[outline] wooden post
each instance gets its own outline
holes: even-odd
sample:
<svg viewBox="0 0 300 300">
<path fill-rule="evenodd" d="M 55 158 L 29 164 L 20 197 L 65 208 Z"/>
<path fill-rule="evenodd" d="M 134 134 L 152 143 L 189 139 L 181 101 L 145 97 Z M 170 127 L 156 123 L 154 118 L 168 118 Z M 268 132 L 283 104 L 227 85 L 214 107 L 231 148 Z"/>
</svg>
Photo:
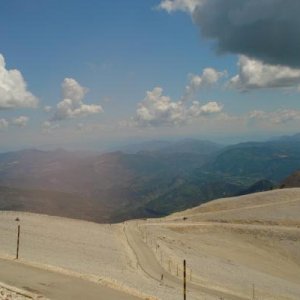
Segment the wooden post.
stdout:
<svg viewBox="0 0 300 300">
<path fill-rule="evenodd" d="M 183 290 L 184 300 L 186 300 L 186 260 L 184 260 L 183 263 L 183 282 L 184 280 L 183 285 Z"/>
<path fill-rule="evenodd" d="M 252 299 L 255 300 L 255 286 L 253 283 L 252 288 Z"/>
<path fill-rule="evenodd" d="M 190 269 L 190 281 L 192 281 L 192 269 Z"/>
<path fill-rule="evenodd" d="M 17 242 L 17 247 L 16 258 L 18 261 L 19 255 L 19 248 L 20 234 L 20 225 L 18 225 L 18 229 Z"/>
<path fill-rule="evenodd" d="M 177 278 L 179 276 L 179 272 L 178 263 L 177 266 Z"/>
</svg>

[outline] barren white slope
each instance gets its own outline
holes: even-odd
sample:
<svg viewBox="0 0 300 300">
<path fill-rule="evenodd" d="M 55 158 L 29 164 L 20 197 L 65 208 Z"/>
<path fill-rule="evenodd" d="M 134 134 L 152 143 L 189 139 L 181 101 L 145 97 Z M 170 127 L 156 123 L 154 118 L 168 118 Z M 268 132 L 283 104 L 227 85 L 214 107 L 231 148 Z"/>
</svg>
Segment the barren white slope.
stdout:
<svg viewBox="0 0 300 300">
<path fill-rule="evenodd" d="M 59 268 L 75 275 L 81 274 L 90 280 L 99 281 L 104 284 L 128 290 L 134 294 L 155 296 L 160 299 L 173 300 L 182 299 L 182 260 L 186 258 L 188 266 L 188 299 L 251 299 L 254 285 L 256 299 L 300 299 L 300 189 L 274 191 L 241 197 L 218 200 L 159 220 L 133 221 L 115 225 L 102 225 L 88 222 L 24 213 L 0 212 L 0 256 L 15 256 L 16 240 L 16 216 L 20 218 L 21 232 L 20 256 L 22 260 L 41 265 L 46 268 Z M 160 281 L 163 273 L 164 279 Z"/>
<path fill-rule="evenodd" d="M 160 284 L 160 274 L 157 274 L 157 278 L 153 279 L 142 270 L 138 264 L 136 256 L 130 247 L 124 233 L 124 224 L 112 225 L 104 225 L 88 222 L 62 218 L 27 213 L 7 212 L 0 212 L 0 256 L 14 258 L 16 250 L 17 222 L 14 220 L 19 216 L 21 227 L 20 254 L 21 260 L 47 268 L 64 272 L 77 276 L 81 274 L 81 276 L 93 281 L 126 291 L 135 295 L 145 296 L 150 295 L 155 296 L 161 299 L 181 299 L 181 289 L 176 290 L 172 287 L 166 287 Z"/>
<path fill-rule="evenodd" d="M 163 245 L 170 254 L 174 255 L 174 259 L 187 257 L 190 265 L 198 280 L 206 283 L 215 285 L 245 295 L 251 295 L 252 284 L 255 284 L 255 293 L 259 299 L 300 299 L 300 189 L 286 189 L 254 194 L 245 196 L 216 200 L 195 208 L 169 216 L 166 220 L 169 224 L 160 234 L 164 236 Z M 148 225 L 149 234 L 156 234 Z"/>
<path fill-rule="evenodd" d="M 237 197 L 219 199 L 185 211 L 174 214 L 168 217 L 168 219 L 173 219 L 180 218 L 184 216 L 194 221 L 208 221 L 252 223 L 277 225 L 296 226 L 300 227 L 300 188 L 293 188 L 289 189 L 276 190 Z"/>
</svg>

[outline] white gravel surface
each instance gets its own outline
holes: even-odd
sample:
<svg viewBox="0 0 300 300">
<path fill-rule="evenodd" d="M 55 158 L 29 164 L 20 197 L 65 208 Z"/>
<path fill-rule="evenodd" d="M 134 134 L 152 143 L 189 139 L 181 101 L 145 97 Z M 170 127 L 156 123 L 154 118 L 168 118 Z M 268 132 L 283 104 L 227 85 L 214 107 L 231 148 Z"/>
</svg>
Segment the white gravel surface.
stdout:
<svg viewBox="0 0 300 300">
<path fill-rule="evenodd" d="M 15 220 L 19 216 L 21 228 L 20 251 L 20 259 L 49 269 L 66 272 L 73 275 L 83 277 L 113 287 L 127 291 L 135 295 L 144 296 L 151 296 L 161 299 L 181 299 L 181 289 L 162 285 L 159 281 L 149 277 L 138 265 L 136 257 L 134 253 L 128 244 L 123 230 L 124 224 L 114 225 L 102 225 L 94 223 L 68 219 L 26 213 L 4 212 L 0 212 L 0 256 L 15 258 L 16 248 L 17 224 Z"/>
<path fill-rule="evenodd" d="M 33 299 L 25 296 L 24 296 L 12 291 L 7 289 L 0 286 L 0 300 L 29 300 Z"/>
<path fill-rule="evenodd" d="M 38 300 L 36 299 L 43 300 L 48 300 L 40 295 L 34 294 L 24 290 L 14 287 L 8 285 L 0 282 L 0 300 Z"/>
<path fill-rule="evenodd" d="M 258 300 L 300 300 L 300 228 L 300 211 L 296 209 L 300 198 L 300 189 L 275 191 L 249 196 L 219 200 L 198 208 L 174 215 L 164 219 L 143 221 L 135 221 L 114 225 L 104 225 L 81 221 L 26 213 L 0 212 L 0 256 L 15 257 L 17 226 L 15 219 L 19 217 L 21 226 L 20 257 L 22 261 L 81 277 L 142 296 L 146 299 L 182 300 L 182 260 L 187 259 L 188 299 L 218 299 L 234 300 L 251 299 L 254 290 Z M 162 272 L 165 280 L 160 281 Z"/>
</svg>

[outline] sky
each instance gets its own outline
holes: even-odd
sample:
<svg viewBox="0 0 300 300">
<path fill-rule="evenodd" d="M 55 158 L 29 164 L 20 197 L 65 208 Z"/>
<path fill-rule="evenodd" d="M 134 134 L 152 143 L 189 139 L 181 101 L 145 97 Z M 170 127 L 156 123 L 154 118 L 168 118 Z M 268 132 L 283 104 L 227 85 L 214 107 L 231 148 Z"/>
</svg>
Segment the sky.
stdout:
<svg viewBox="0 0 300 300">
<path fill-rule="evenodd" d="M 123 1 L 108 0 L 0 0 L 0 151 L 28 148 L 43 148 L 62 147 L 72 149 L 98 149 L 123 143 L 154 139 L 177 139 L 185 137 L 192 137 L 217 141 L 231 141 L 266 138 L 270 136 L 298 133 L 300 121 L 300 2 L 292 0 L 130 0 Z"/>
</svg>

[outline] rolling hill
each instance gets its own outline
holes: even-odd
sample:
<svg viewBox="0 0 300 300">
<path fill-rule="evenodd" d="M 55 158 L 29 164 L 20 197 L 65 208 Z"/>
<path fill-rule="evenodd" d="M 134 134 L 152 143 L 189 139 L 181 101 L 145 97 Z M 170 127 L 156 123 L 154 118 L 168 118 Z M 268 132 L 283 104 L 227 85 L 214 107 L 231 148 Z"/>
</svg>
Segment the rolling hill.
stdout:
<svg viewBox="0 0 300 300">
<path fill-rule="evenodd" d="M 158 217 L 189 208 L 214 199 L 268 190 L 276 186 L 286 177 L 300 168 L 300 142 L 290 141 L 274 141 L 262 143 L 244 143 L 222 148 L 215 144 L 205 141 L 185 140 L 168 144 L 160 142 L 158 149 L 133 153 L 114 152 L 102 154 L 86 154 L 62 150 L 50 151 L 28 150 L 0 154 L 0 209 L 29 211 L 103 222 L 113 222 L 142 217 Z"/>
<path fill-rule="evenodd" d="M 296 171 L 285 179 L 280 183 L 280 188 L 289 188 L 300 187 L 300 171 Z"/>
<path fill-rule="evenodd" d="M 284 141 L 260 142 L 243 143 L 227 147 L 228 148 L 223 149 L 216 159 L 206 166 L 206 170 L 215 173 L 225 174 L 231 176 L 239 176 L 258 179 L 267 179 L 275 182 L 279 182 L 300 168 L 300 142 L 293 140 Z"/>
<path fill-rule="evenodd" d="M 134 220 L 112 225 L 27 213 L 0 211 L 0 268 L 16 263 L 15 257 L 16 237 L 16 218 L 20 219 L 21 231 L 20 266 L 29 267 L 34 266 L 52 274 L 64 274 L 74 278 L 95 282 L 101 286 L 108 286 L 147 299 L 182 300 L 182 271 L 183 259 L 187 262 L 187 280 L 188 300 L 206 300 L 226 299 L 230 300 L 267 299 L 298 300 L 300 296 L 300 188 L 269 191 L 243 196 L 219 199 L 163 218 L 154 219 Z M 61 287 L 57 284 L 43 285 L 45 279 L 39 278 L 34 290 L 43 296 L 43 291 L 49 291 L 49 287 L 55 292 L 59 292 Z M 20 287 L 31 287 L 24 276 L 17 276 Z M 65 297 L 61 299 L 74 299 L 71 297 Z M 13 278 L 10 284 L 15 284 Z"/>
<path fill-rule="evenodd" d="M 77 209 L 82 212 L 81 218 L 90 220 L 85 213 L 90 207 L 94 207 L 95 211 L 92 215 L 92 219 L 100 222 L 116 221 L 136 217 L 153 215 L 152 213 L 144 209 L 145 204 L 178 185 L 183 177 L 188 177 L 191 171 L 202 166 L 208 159 L 210 155 L 195 152 L 195 149 L 191 152 L 141 152 L 134 154 L 116 152 L 99 155 L 82 155 L 78 153 L 61 150 L 51 151 L 27 150 L 17 152 L 0 154 L 0 197 L 2 208 L 7 209 L 21 208 L 29 211 L 46 213 L 50 203 L 42 209 L 33 208 L 37 205 L 37 197 L 30 198 L 27 194 L 41 195 L 40 202 L 54 200 L 52 208 L 48 213 L 52 214 L 61 215 L 58 204 L 62 199 L 62 195 L 66 195 L 66 199 L 74 198 L 74 203 L 68 202 L 73 208 L 68 208 L 65 213 L 71 217 L 68 213 Z M 7 196 L 8 189 L 13 190 L 14 197 L 10 200 Z M 53 192 L 57 192 L 55 201 Z M 57 214 L 53 209 L 57 207 Z M 78 217 L 78 213 L 72 217 Z M 80 202 L 82 209 L 78 206 Z M 98 216 L 94 217 L 97 212 Z"/>
</svg>

